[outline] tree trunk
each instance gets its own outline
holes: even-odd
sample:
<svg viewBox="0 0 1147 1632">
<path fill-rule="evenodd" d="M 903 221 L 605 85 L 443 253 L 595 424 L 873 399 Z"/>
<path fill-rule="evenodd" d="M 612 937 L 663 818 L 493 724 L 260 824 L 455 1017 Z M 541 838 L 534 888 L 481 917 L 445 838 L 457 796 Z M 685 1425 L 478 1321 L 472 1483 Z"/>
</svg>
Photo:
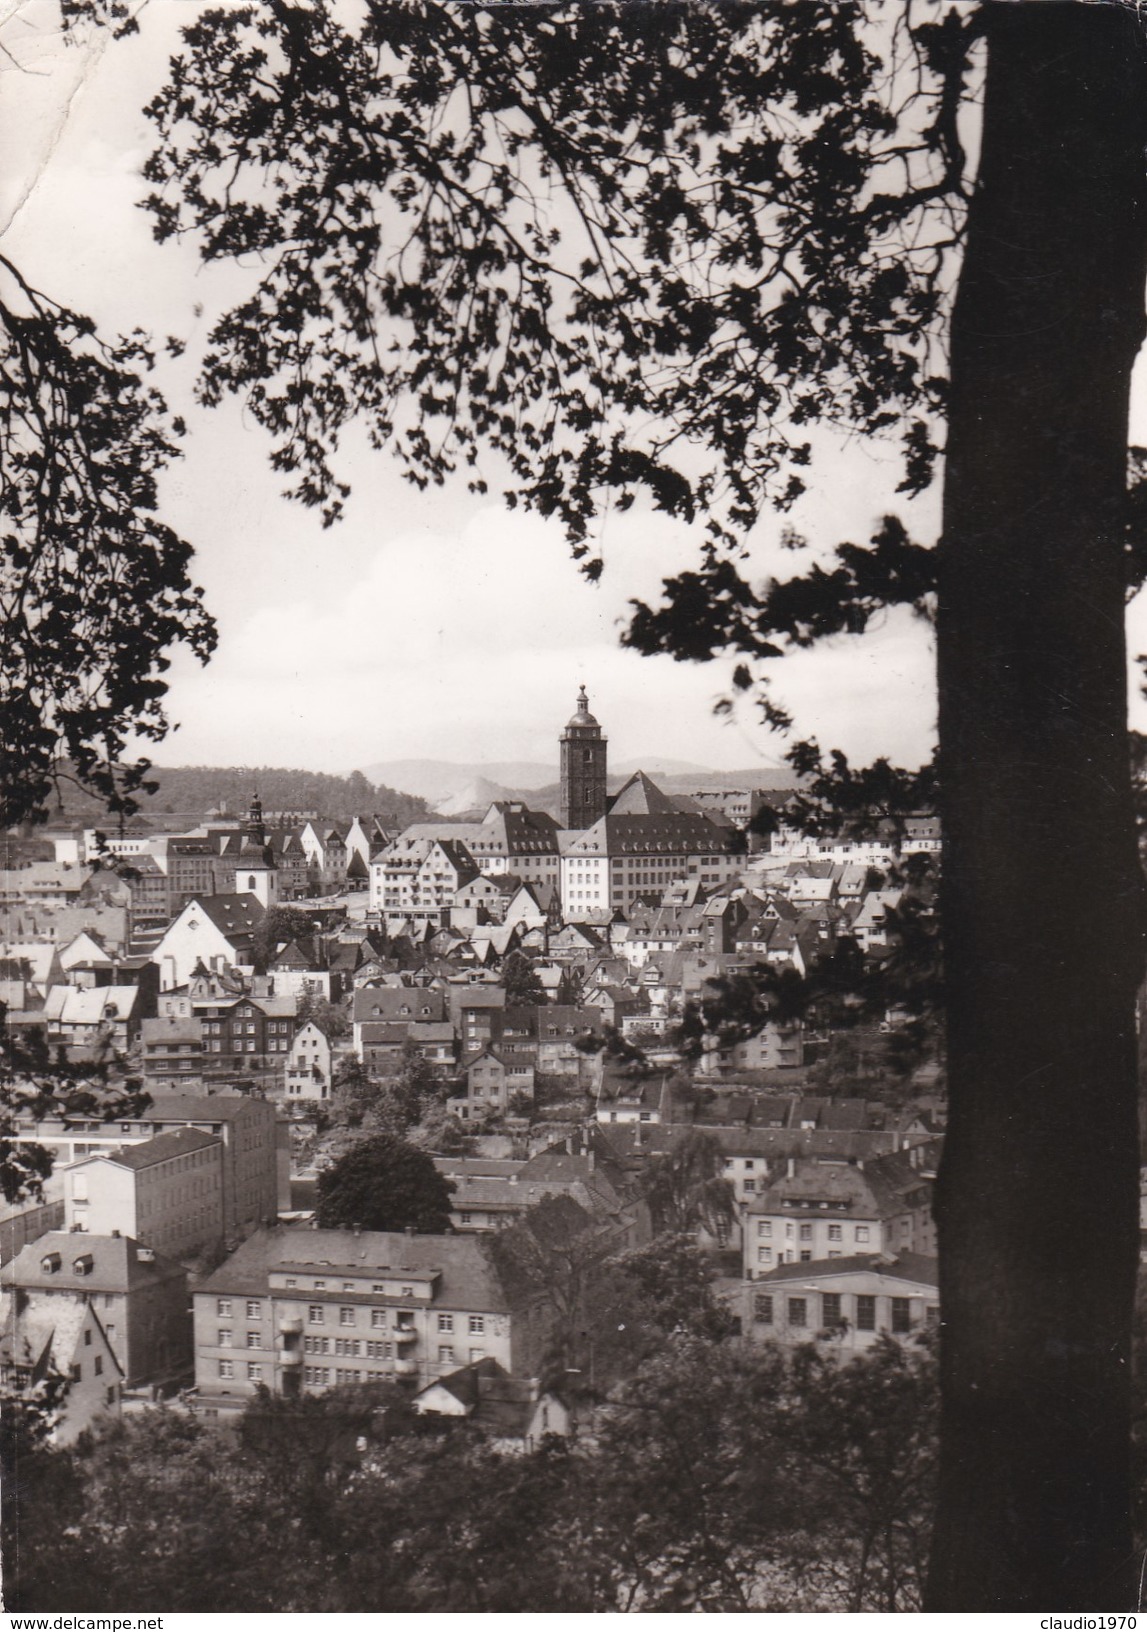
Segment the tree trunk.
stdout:
<svg viewBox="0 0 1147 1632">
<path fill-rule="evenodd" d="M 942 914 L 948 999 L 950 1123 L 937 1193 L 943 1326 L 941 1489 L 926 1607 L 937 1610 L 1133 1608 L 1128 1483 L 1128 1368 L 1138 1240 L 1135 996 L 1142 960 L 1142 887 L 1130 797 L 1122 547 L 1129 379 L 1144 330 L 1147 68 L 1133 10 L 1090 4 L 995 3 L 987 7 L 989 58 L 981 166 L 952 326 L 949 431 L 937 625 L 944 846 Z"/>
</svg>

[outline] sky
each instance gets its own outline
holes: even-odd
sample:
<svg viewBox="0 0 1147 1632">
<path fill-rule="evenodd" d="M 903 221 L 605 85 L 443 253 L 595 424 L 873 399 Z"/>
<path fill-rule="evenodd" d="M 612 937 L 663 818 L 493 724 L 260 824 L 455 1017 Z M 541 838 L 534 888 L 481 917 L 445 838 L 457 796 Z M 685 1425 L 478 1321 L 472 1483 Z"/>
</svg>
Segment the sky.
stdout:
<svg viewBox="0 0 1147 1632">
<path fill-rule="evenodd" d="M 171 670 L 168 712 L 179 728 L 150 752 L 158 764 L 275 764 L 338 772 L 399 758 L 556 760 L 556 738 L 584 682 L 616 762 L 657 755 L 724 770 L 777 763 L 786 745 L 745 704 L 730 718 L 714 715 L 714 702 L 727 691 L 730 663 L 682 664 L 627 652 L 617 643 L 630 597 L 655 598 L 661 578 L 689 563 L 697 548 L 688 528 L 638 508 L 607 519 L 601 539 L 606 573 L 596 587 L 581 578 L 557 527 L 457 488 L 421 494 L 404 482 L 389 455 L 349 447 L 346 462 L 354 491 L 343 522 L 324 532 L 317 515 L 283 499 L 266 459 L 268 441 L 235 402 L 210 412 L 191 405 L 192 370 L 188 359 L 161 364 L 158 383 L 190 426 L 184 456 L 164 480 L 163 516 L 196 546 L 194 572 L 220 628 L 219 650 L 207 668 L 178 655 Z M 152 143 L 142 107 L 155 91 L 195 0 L 146 0 L 140 38 L 64 45 L 47 0 L 0 2 L 0 248 L 41 291 L 92 316 L 104 333 L 142 329 L 186 337 L 191 358 L 215 310 L 242 290 L 253 269 L 202 270 L 189 247 L 156 246 L 138 202 L 146 190 L 139 171 Z M 933 653 L 929 630 L 907 613 L 894 612 L 864 638 L 845 637 L 776 665 L 775 695 L 795 717 L 797 731 L 862 761 L 881 755 L 917 764 L 931 751 L 934 727 Z M 865 541 L 880 514 L 896 510 L 921 542 L 934 541 L 939 525 L 936 492 L 909 506 L 894 492 L 901 471 L 892 446 L 826 443 L 795 513 L 763 522 L 753 543 L 750 577 L 787 576 L 798 561 L 778 548 L 783 518 L 822 551 L 841 540 Z M 1147 389 L 1137 391 L 1133 440 L 1147 441 Z M 1132 613 L 1132 651 L 1147 649 L 1147 612 Z M 1135 692 L 1133 722 L 1147 729 L 1147 709 Z"/>
</svg>

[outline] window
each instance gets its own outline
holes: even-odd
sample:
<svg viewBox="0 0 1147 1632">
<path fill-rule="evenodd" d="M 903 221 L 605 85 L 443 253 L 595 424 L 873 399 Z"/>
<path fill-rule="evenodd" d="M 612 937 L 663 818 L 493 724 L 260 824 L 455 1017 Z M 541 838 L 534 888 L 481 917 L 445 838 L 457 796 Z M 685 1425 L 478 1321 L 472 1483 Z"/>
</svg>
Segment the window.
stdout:
<svg viewBox="0 0 1147 1632">
<path fill-rule="evenodd" d="M 355 1283 L 347 1281 L 343 1281 L 341 1287 L 344 1292 L 353 1292 L 355 1289 Z"/>
<path fill-rule="evenodd" d="M 807 1242 L 812 1240 L 812 1228 L 811 1224 L 801 1224 L 799 1227 L 799 1239 L 803 1242 Z"/>
<path fill-rule="evenodd" d="M 470 1315 L 468 1323 L 468 1330 L 471 1335 L 484 1334 L 484 1317 L 480 1315 Z"/>
<path fill-rule="evenodd" d="M 773 1296 L 769 1294 L 757 1294 L 754 1303 L 754 1317 L 756 1322 L 762 1324 L 773 1324 Z"/>
<path fill-rule="evenodd" d="M 460 1216 L 462 1224 L 467 1224 L 471 1223 L 471 1213 L 468 1211 L 463 1211 Z"/>
<path fill-rule="evenodd" d="M 320 1305 L 310 1305 L 308 1308 L 308 1323 L 313 1324 L 323 1324 L 325 1318 L 324 1311 L 324 1307 Z"/>
<path fill-rule="evenodd" d="M 926 1323 L 929 1328 L 935 1328 L 939 1326 L 940 1322 L 940 1311 L 938 1305 L 927 1305 L 925 1313 L 926 1319 Z"/>
<path fill-rule="evenodd" d="M 313 1284 L 313 1289 L 316 1290 L 326 1290 L 326 1281 L 324 1280 L 316 1279 Z"/>
<path fill-rule="evenodd" d="M 437 1318 L 437 1328 L 440 1333 L 448 1333 L 453 1332 L 454 1328 L 453 1314 L 440 1313 Z"/>
<path fill-rule="evenodd" d="M 234 1377 L 234 1369 L 233 1362 L 229 1359 L 220 1359 L 218 1362 L 218 1373 L 219 1377 L 228 1379 Z"/>
<path fill-rule="evenodd" d="M 355 1323 L 355 1309 L 350 1306 L 342 1306 L 339 1311 L 339 1322 L 341 1326 L 353 1326 Z"/>
<path fill-rule="evenodd" d="M 257 1382 L 261 1380 L 262 1376 L 262 1368 L 261 1364 L 248 1362 L 246 1370 L 248 1380 Z"/>
<path fill-rule="evenodd" d="M 111 1406 L 115 1405 L 116 1391 L 114 1385 L 107 1388 L 106 1393 L 106 1405 Z"/>
<path fill-rule="evenodd" d="M 754 1194 L 756 1190 L 756 1183 L 754 1179 L 750 1178 L 743 1181 L 743 1192 L 746 1194 Z"/>
<path fill-rule="evenodd" d="M 232 1333 L 231 1329 L 224 1329 L 220 1328 L 217 1333 L 217 1346 L 222 1347 L 232 1347 Z"/>
<path fill-rule="evenodd" d="M 103 1369 L 103 1355 L 97 1354 L 94 1358 L 94 1372 L 96 1376 L 102 1375 Z"/>
<path fill-rule="evenodd" d="M 232 1312 L 232 1305 L 230 1299 L 217 1299 L 217 1315 L 229 1317 Z"/>
<path fill-rule="evenodd" d="M 829 1241 L 838 1242 L 842 1241 L 842 1226 L 839 1224 L 829 1224 L 828 1228 L 827 1235 Z"/>
<path fill-rule="evenodd" d="M 246 1347 L 249 1349 L 258 1349 L 262 1347 L 261 1340 L 261 1334 L 257 1331 L 248 1331 L 246 1334 Z"/>
<path fill-rule="evenodd" d="M 757 1250 L 757 1258 L 758 1264 L 767 1264 L 772 1262 L 772 1249 L 768 1246 L 759 1246 Z"/>
<path fill-rule="evenodd" d="M 910 1301 L 907 1297 L 892 1297 L 891 1302 L 891 1328 L 893 1333 L 903 1334 L 909 1332 L 911 1328 Z"/>
<path fill-rule="evenodd" d="M 757 1223 L 757 1235 L 760 1237 L 767 1237 L 771 1236 L 771 1221 L 767 1220 L 759 1220 Z"/>
<path fill-rule="evenodd" d="M 791 1327 L 805 1327 L 807 1323 L 807 1301 L 804 1297 L 794 1298 L 788 1299 L 788 1322 Z"/>
<path fill-rule="evenodd" d="M 438 1349 L 438 1359 L 439 1363 L 453 1363 L 454 1359 L 454 1349 L 452 1345 L 440 1345 Z"/>
<path fill-rule="evenodd" d="M 297 1278 L 287 1278 L 285 1282 L 286 1289 L 295 1289 L 297 1286 Z"/>
<path fill-rule="evenodd" d="M 84 1332 L 84 1342 L 85 1346 L 91 1346 L 92 1338 L 91 1330 L 87 1328 Z"/>
<path fill-rule="evenodd" d="M 855 1240 L 859 1243 L 867 1243 L 869 1240 L 869 1226 L 855 1226 Z"/>
<path fill-rule="evenodd" d="M 385 1328 L 387 1324 L 387 1313 L 385 1309 L 374 1308 L 370 1311 L 371 1319 L 371 1326 L 374 1328 Z"/>
<path fill-rule="evenodd" d="M 246 1315 L 248 1319 L 257 1319 L 261 1318 L 261 1305 L 259 1301 L 255 1300 L 248 1300 L 246 1304 Z"/>
<path fill-rule="evenodd" d="M 866 1295 L 862 1294 L 857 1296 L 856 1321 L 857 1329 L 861 1331 L 876 1331 L 876 1299 L 874 1295 Z"/>
<path fill-rule="evenodd" d="M 840 1293 L 824 1293 L 822 1300 L 822 1319 L 825 1327 L 839 1327 L 842 1323 L 842 1298 Z"/>
</svg>

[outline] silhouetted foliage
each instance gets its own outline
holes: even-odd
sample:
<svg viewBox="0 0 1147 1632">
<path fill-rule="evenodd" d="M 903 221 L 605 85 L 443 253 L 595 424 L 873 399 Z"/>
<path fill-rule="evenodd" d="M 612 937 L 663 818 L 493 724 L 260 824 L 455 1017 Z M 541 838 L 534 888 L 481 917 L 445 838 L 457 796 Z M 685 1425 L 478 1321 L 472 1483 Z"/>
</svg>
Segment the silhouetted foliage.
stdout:
<svg viewBox="0 0 1147 1632">
<path fill-rule="evenodd" d="M 442 1233 L 450 1229 L 450 1198 L 456 1186 L 437 1171 L 431 1155 L 390 1134 L 379 1134 L 355 1143 L 340 1159 L 319 1175 L 317 1219 L 321 1227 L 390 1231 L 412 1229 L 420 1233 Z"/>
<path fill-rule="evenodd" d="M 170 649 L 183 642 L 203 661 L 215 647 L 215 629 L 188 574 L 192 548 L 157 517 L 159 475 L 178 453 L 175 439 L 183 429 L 144 378 L 154 360 L 142 333 L 105 343 L 87 317 L 71 312 L 29 285 L 10 260 L 0 258 L 0 735 L 3 745 L 0 826 L 44 818 L 56 784 L 72 777 L 114 811 L 129 812 L 151 762 L 124 760 L 129 734 L 159 741 L 168 731 L 163 706 Z"/>
</svg>

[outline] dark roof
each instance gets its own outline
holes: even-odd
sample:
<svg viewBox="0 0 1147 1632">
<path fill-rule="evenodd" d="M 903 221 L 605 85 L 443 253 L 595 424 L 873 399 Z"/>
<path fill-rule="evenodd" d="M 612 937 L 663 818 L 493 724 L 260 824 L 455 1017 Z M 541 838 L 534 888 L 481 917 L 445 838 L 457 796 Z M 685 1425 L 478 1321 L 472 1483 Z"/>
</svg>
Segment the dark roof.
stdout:
<svg viewBox="0 0 1147 1632">
<path fill-rule="evenodd" d="M 484 1238 L 473 1235 L 408 1235 L 401 1233 L 302 1228 L 261 1229 L 254 1234 L 197 1290 L 213 1293 L 269 1294 L 269 1272 L 287 1265 L 336 1271 L 339 1267 L 368 1273 L 372 1270 L 437 1272 L 440 1278 L 434 1305 L 449 1308 L 499 1313 L 510 1312 L 511 1302 L 489 1256 Z"/>
<path fill-rule="evenodd" d="M 22 1288 L 98 1292 L 127 1292 L 141 1286 L 186 1276 L 180 1265 L 145 1247 L 132 1237 L 55 1231 L 47 1233 L 24 1247 L 17 1257 L 0 1271 L 0 1284 Z M 74 1274 L 74 1261 L 88 1256 L 92 1259 L 91 1272 L 83 1275 Z M 60 1268 L 53 1272 L 44 1270 L 43 1263 L 52 1254 L 59 1254 Z"/>
<path fill-rule="evenodd" d="M 874 1272 L 893 1279 L 916 1282 L 938 1288 L 938 1260 L 934 1257 L 902 1251 L 894 1259 L 881 1254 L 854 1255 L 840 1258 L 780 1264 L 771 1271 L 759 1273 L 751 1285 L 755 1288 L 763 1284 L 814 1279 L 824 1279 L 863 1272 Z"/>
<path fill-rule="evenodd" d="M 138 1119 L 147 1122 L 225 1122 L 238 1119 L 246 1113 L 252 1105 L 266 1103 L 262 1101 L 253 1101 L 249 1095 L 234 1093 L 218 1093 L 206 1095 L 153 1094 L 150 1105 Z"/>
<path fill-rule="evenodd" d="M 219 894 L 195 898 L 194 904 L 199 907 L 219 930 L 229 938 L 243 938 L 252 936 L 265 914 L 264 909 L 254 894 Z"/>
<path fill-rule="evenodd" d="M 107 1153 L 99 1153 L 120 1166 L 138 1171 L 195 1151 L 213 1147 L 223 1148 L 219 1139 L 194 1128 L 181 1128 L 133 1145 L 128 1145 Z"/>
</svg>

